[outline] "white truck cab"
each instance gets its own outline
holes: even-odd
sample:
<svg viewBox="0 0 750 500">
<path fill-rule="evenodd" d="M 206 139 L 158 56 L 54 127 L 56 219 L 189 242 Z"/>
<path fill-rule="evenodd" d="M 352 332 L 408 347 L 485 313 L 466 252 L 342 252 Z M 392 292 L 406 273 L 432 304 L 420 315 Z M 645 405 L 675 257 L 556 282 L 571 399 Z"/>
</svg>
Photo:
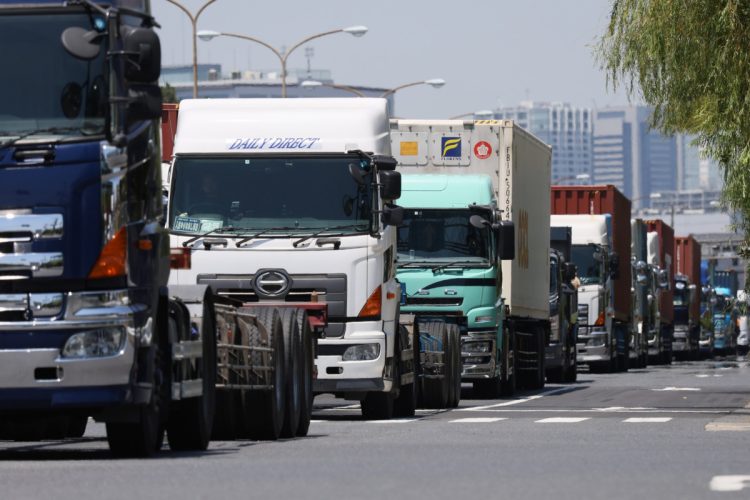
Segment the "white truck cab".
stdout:
<svg viewBox="0 0 750 500">
<path fill-rule="evenodd" d="M 399 383 L 393 384 L 398 372 L 397 334 L 400 287 L 395 278 L 396 230 L 401 210 L 390 202 L 400 196 L 400 178 L 390 154 L 389 126 L 385 99 L 218 99 L 182 100 L 170 177 L 168 221 L 172 247 L 191 247 L 192 269 L 171 272 L 170 284 L 208 284 L 217 295 L 246 303 L 277 301 L 326 302 L 329 322 L 319 343 L 314 391 L 363 400 L 363 411 L 378 414 L 398 396 Z"/>
</svg>

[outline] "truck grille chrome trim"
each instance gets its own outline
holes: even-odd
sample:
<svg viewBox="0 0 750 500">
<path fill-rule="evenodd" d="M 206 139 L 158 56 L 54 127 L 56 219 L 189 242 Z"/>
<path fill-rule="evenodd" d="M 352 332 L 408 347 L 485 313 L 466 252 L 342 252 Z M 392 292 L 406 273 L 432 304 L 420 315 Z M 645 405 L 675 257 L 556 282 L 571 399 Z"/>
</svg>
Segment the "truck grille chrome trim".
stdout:
<svg viewBox="0 0 750 500">
<path fill-rule="evenodd" d="M 33 214 L 26 210 L 21 211 L 15 210 L 5 210 L 0 212 L 0 243 L 27 241 L 32 241 L 44 239 L 60 239 L 63 235 L 63 218 L 62 214 Z"/>
<path fill-rule="evenodd" d="M 0 253 L 0 280 L 6 280 L 36 278 L 61 276 L 63 273 L 63 256 L 61 252 L 51 252 L 49 253 L 20 253 L 4 254 Z"/>
</svg>

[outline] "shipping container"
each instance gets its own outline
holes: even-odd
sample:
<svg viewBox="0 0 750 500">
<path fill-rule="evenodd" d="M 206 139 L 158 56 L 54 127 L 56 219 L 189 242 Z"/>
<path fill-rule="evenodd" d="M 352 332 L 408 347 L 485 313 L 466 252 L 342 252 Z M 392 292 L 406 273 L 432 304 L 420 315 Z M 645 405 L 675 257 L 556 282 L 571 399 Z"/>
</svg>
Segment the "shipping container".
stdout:
<svg viewBox="0 0 750 500">
<path fill-rule="evenodd" d="M 162 110 L 161 134 L 162 140 L 162 162 L 167 163 L 171 162 L 174 148 L 174 139 L 177 127 L 178 108 L 178 104 L 174 103 L 162 103 Z"/>
<path fill-rule="evenodd" d="M 551 186 L 551 213 L 558 215 L 567 215 L 583 214 L 600 215 L 611 214 L 613 248 L 619 258 L 619 275 L 614 284 L 614 295 L 615 317 L 621 321 L 629 321 L 631 313 L 631 267 L 630 263 L 631 249 L 631 201 L 612 185 L 600 185 L 596 186 Z"/>
<path fill-rule="evenodd" d="M 691 284 L 695 285 L 697 289 L 697 293 L 699 298 L 701 273 L 701 246 L 692 235 L 685 237 L 675 237 L 675 244 L 674 248 L 675 264 L 676 273 L 686 275 L 689 279 Z M 700 314 L 700 301 L 696 300 L 691 303 L 690 318 L 697 322 Z"/>
<path fill-rule="evenodd" d="M 672 228 L 662 220 L 659 219 L 645 220 L 649 232 L 655 232 L 659 238 L 660 244 L 659 266 L 667 271 L 670 287 L 662 291 L 662 300 L 660 300 L 660 308 L 661 321 L 667 324 L 672 324 L 674 315 L 673 304 L 673 283 L 676 270 L 675 259 L 673 255 L 675 250 L 674 232 Z"/>
</svg>

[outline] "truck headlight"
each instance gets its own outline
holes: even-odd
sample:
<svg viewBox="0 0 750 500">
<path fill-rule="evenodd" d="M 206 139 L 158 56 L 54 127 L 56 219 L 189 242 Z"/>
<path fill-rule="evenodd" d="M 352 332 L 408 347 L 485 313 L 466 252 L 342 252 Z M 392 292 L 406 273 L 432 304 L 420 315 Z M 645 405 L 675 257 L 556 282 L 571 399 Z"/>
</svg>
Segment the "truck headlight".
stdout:
<svg viewBox="0 0 750 500">
<path fill-rule="evenodd" d="M 343 354 L 342 359 L 344 361 L 352 361 L 373 360 L 378 358 L 380 349 L 380 344 L 361 344 L 359 345 L 354 345 L 347 348 Z"/>
<path fill-rule="evenodd" d="M 593 347 L 603 346 L 607 344 L 607 333 L 598 334 L 594 332 L 588 340 L 587 345 Z"/>
<path fill-rule="evenodd" d="M 64 358 L 78 358 L 101 357 L 113 356 L 121 351 L 126 337 L 123 328 L 116 327 L 114 328 L 105 328 L 77 333 L 69 337 L 62 349 L 61 356 Z"/>
</svg>

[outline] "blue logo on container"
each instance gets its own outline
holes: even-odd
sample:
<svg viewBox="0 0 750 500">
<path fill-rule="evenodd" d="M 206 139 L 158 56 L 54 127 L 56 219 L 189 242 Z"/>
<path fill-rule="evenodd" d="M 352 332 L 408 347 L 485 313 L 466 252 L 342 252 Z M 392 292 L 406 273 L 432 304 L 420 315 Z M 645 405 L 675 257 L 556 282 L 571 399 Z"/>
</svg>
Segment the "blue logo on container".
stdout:
<svg viewBox="0 0 750 500">
<path fill-rule="evenodd" d="M 461 158 L 461 137 L 441 137 L 441 156 L 444 158 Z"/>
</svg>

